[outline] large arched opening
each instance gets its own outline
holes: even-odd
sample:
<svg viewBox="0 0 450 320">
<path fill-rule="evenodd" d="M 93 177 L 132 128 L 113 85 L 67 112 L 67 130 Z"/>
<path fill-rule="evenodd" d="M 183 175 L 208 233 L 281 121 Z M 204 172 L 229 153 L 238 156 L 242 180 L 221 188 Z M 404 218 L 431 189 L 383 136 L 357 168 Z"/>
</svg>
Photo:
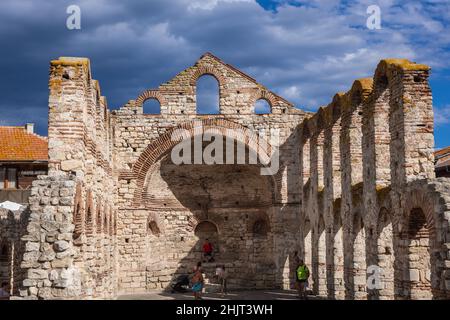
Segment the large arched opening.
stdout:
<svg viewBox="0 0 450 320">
<path fill-rule="evenodd" d="M 137 252 L 142 250 L 143 261 L 146 265 L 146 289 L 167 288 L 172 280 L 182 274 L 190 273 L 198 262 L 203 261 L 203 268 L 207 282 L 212 284 L 216 281 L 215 268 L 219 265 L 224 265 L 235 270 L 228 283 L 230 288 L 275 288 L 278 280 L 274 252 L 274 236 L 272 230 L 271 210 L 275 191 L 273 177 L 261 175 L 261 164 L 197 164 L 191 163 L 175 164 L 172 160 L 172 149 L 168 151 L 149 167 L 143 186 L 141 215 L 146 217 L 146 224 L 153 221 L 158 223 L 159 232 L 153 232 L 158 229 L 151 224 L 146 227 L 147 233 L 145 245 L 142 249 L 131 240 L 123 248 L 136 247 Z M 202 250 L 206 239 L 213 245 L 213 260 L 204 260 Z M 195 136 L 190 143 L 194 149 Z M 204 142 L 202 151 L 210 144 Z M 245 152 L 249 154 L 249 148 L 245 145 Z"/>
<path fill-rule="evenodd" d="M 430 299 L 433 297 L 432 293 L 431 276 L 431 265 L 430 242 L 430 229 L 424 212 L 422 208 L 416 207 L 409 212 L 407 238 L 407 253 L 408 259 L 407 263 L 409 272 L 409 276 L 407 280 L 407 289 L 409 298 L 414 299 Z"/>
</svg>

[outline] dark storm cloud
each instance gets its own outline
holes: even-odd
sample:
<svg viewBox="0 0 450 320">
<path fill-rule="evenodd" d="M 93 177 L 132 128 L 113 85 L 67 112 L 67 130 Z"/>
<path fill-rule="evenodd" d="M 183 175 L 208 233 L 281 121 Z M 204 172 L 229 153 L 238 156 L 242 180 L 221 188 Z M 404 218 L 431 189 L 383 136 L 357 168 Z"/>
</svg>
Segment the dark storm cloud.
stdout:
<svg viewBox="0 0 450 320">
<path fill-rule="evenodd" d="M 297 6 L 287 5 L 285 1 L 276 1 L 277 11 L 265 10 L 252 0 L 154 0 L 150 1 L 88 0 L 79 1 L 3 0 L 0 4 L 0 40 L 1 46 L 0 75 L 2 123 L 21 124 L 27 121 L 37 121 L 39 131 L 44 133 L 46 129 L 48 91 L 47 86 L 49 61 L 60 56 L 85 56 L 91 59 L 93 76 L 100 81 L 103 94 L 107 96 L 110 108 L 116 108 L 137 96 L 143 89 L 156 87 L 193 63 L 202 53 L 209 51 L 248 73 L 262 83 L 301 107 L 313 109 L 328 102 L 335 92 L 349 89 L 352 79 L 371 75 L 379 58 L 401 56 L 437 65 L 445 53 L 441 48 L 450 41 L 444 30 L 448 30 L 448 24 L 435 18 L 433 11 L 421 10 L 411 6 L 403 8 L 397 1 L 381 1 L 385 20 L 394 20 L 391 12 L 395 11 L 395 19 L 406 26 L 404 31 L 386 26 L 378 32 L 365 30 L 366 9 L 368 4 L 364 1 L 354 2 L 343 10 L 338 1 L 302 1 L 289 1 Z M 72 4 L 80 5 L 82 15 L 82 30 L 66 30 L 66 7 Z M 435 36 L 435 44 L 417 49 L 417 41 L 427 41 L 417 37 L 412 30 L 418 25 L 424 27 L 426 37 Z M 438 5 L 445 8 L 444 4 L 435 1 L 434 6 Z M 413 17 L 402 16 L 402 10 Z"/>
</svg>

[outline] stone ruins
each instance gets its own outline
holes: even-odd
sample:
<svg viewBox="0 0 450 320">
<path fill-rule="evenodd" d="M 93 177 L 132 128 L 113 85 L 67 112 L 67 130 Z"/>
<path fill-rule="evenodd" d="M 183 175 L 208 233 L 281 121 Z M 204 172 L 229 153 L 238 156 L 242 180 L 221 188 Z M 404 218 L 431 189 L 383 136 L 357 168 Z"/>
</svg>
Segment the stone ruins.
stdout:
<svg viewBox="0 0 450 320">
<path fill-rule="evenodd" d="M 313 113 L 301 111 L 242 72 L 207 53 L 194 64 L 157 88 L 147 90 L 118 110 L 110 111 L 97 81 L 92 80 L 89 59 L 62 57 L 51 62 L 49 86 L 49 174 L 34 181 L 27 210 L 19 213 L 0 211 L 1 270 L 5 270 L 15 299 L 110 299 L 124 293 L 139 293 L 154 289 L 166 290 L 177 276 L 189 273 L 202 257 L 201 246 L 208 237 L 215 248 L 215 262 L 204 265 L 207 280 L 213 285 L 215 264 L 224 264 L 229 271 L 229 289 L 293 289 L 295 266 L 303 258 L 311 270 L 312 293 L 331 299 L 450 299 L 450 178 L 435 178 L 432 96 L 428 80 L 430 67 L 399 59 L 382 60 L 377 67 L 373 78 L 356 80 L 348 92 L 336 94 L 330 104 Z M 195 136 L 211 130 L 225 135 L 234 130 L 268 131 L 279 130 L 279 169 L 274 175 L 261 175 L 260 168 L 268 164 L 173 164 L 169 155 L 178 142 L 171 137 L 178 128 Z M 220 114 L 201 115 L 196 112 L 196 83 L 204 75 L 211 75 L 218 81 Z M 142 105 L 152 98 L 160 103 L 160 114 L 144 114 Z M 266 114 L 255 114 L 255 102 L 266 100 L 272 109 Z M 247 150 L 255 150 L 254 138 L 241 140 Z M 277 146 L 268 146 L 272 155 Z"/>
</svg>

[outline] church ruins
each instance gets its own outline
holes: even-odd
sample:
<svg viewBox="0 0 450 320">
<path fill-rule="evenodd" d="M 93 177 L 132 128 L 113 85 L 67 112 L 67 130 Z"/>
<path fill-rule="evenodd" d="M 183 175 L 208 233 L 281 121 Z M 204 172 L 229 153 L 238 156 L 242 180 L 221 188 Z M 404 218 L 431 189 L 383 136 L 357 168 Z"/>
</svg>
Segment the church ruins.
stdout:
<svg viewBox="0 0 450 320">
<path fill-rule="evenodd" d="M 336 94 L 330 104 L 313 113 L 302 111 L 234 67 L 207 52 L 194 64 L 157 88 L 147 90 L 117 110 L 110 111 L 97 81 L 92 80 L 89 59 L 62 57 L 51 62 L 49 86 L 48 174 L 33 182 L 28 208 L 19 214 L 0 210 L 1 267 L 8 276 L 15 297 L 29 299 L 109 299 L 125 293 L 139 293 L 155 289 L 167 289 L 174 278 L 190 272 L 201 257 L 201 242 L 208 237 L 216 248 L 215 261 L 228 267 L 230 289 L 293 289 L 295 263 L 301 257 L 311 269 L 313 294 L 333 299 L 450 299 L 450 179 L 435 177 L 432 95 L 428 80 L 430 67 L 399 59 L 381 60 L 372 78 L 356 80 L 348 92 Z M 269 138 L 263 156 L 267 160 L 277 153 L 279 164 L 274 174 L 261 175 L 261 168 L 271 166 L 267 161 L 217 164 L 193 163 L 174 164 L 170 155 L 181 140 L 173 139 L 175 130 L 182 130 L 192 139 L 207 132 L 219 133 L 226 139 L 230 132 L 249 131 L 255 133 L 238 141 L 249 152 L 260 153 L 262 141 L 256 138 L 260 132 L 278 131 L 278 145 L 272 145 Z M 213 76 L 218 82 L 220 114 L 197 114 L 196 82 L 204 75 Z M 160 114 L 144 114 L 143 105 L 149 100 L 157 100 L 160 105 Z M 262 99 L 270 105 L 270 113 L 255 114 L 255 103 Z M 216 264 L 205 264 L 206 278 L 212 280 Z"/>
</svg>

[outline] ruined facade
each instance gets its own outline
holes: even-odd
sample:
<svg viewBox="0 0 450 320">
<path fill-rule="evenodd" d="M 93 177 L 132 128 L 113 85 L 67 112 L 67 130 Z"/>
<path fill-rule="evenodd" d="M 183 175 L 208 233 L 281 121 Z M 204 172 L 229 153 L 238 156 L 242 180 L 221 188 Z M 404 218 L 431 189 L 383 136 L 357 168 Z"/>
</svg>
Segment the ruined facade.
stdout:
<svg viewBox="0 0 450 320">
<path fill-rule="evenodd" d="M 336 95 L 330 105 L 313 114 L 301 111 L 245 74 L 210 54 L 205 54 L 196 63 L 156 89 L 147 90 L 118 110 L 110 111 L 96 81 L 92 79 L 89 61 L 83 58 L 61 58 L 51 62 L 49 112 L 49 174 L 34 182 L 21 236 L 20 265 L 10 267 L 17 274 L 14 295 L 24 298 L 112 298 L 120 294 L 167 288 L 177 275 L 189 273 L 201 256 L 201 242 L 208 237 L 216 249 L 216 262 L 204 265 L 207 280 L 212 282 L 215 264 L 225 264 L 230 275 L 229 287 L 239 289 L 292 288 L 296 263 L 302 257 L 311 268 L 314 293 L 330 298 L 369 299 L 450 298 L 450 231 L 450 180 L 434 178 L 432 101 L 428 80 L 429 68 L 403 60 L 383 60 L 377 67 L 374 78 L 357 80 L 349 92 Z M 270 166 L 267 162 L 224 164 L 174 164 L 170 155 L 181 139 L 179 132 L 188 135 L 195 148 L 195 137 L 215 133 L 227 137 L 232 132 L 252 132 L 236 144 L 264 159 L 279 154 L 279 169 L 271 175 L 261 175 L 261 168 Z M 218 82 L 220 115 L 199 115 L 196 111 L 196 83 L 202 75 L 212 75 Z M 144 114 L 143 105 L 150 98 L 160 102 L 160 114 Z M 254 105 L 260 99 L 266 100 L 272 109 L 266 114 L 255 114 Z M 278 144 L 257 137 L 272 131 L 278 132 Z M 375 272 L 378 280 L 369 282 Z M 209 147 L 202 141 L 201 150 Z"/>
</svg>

